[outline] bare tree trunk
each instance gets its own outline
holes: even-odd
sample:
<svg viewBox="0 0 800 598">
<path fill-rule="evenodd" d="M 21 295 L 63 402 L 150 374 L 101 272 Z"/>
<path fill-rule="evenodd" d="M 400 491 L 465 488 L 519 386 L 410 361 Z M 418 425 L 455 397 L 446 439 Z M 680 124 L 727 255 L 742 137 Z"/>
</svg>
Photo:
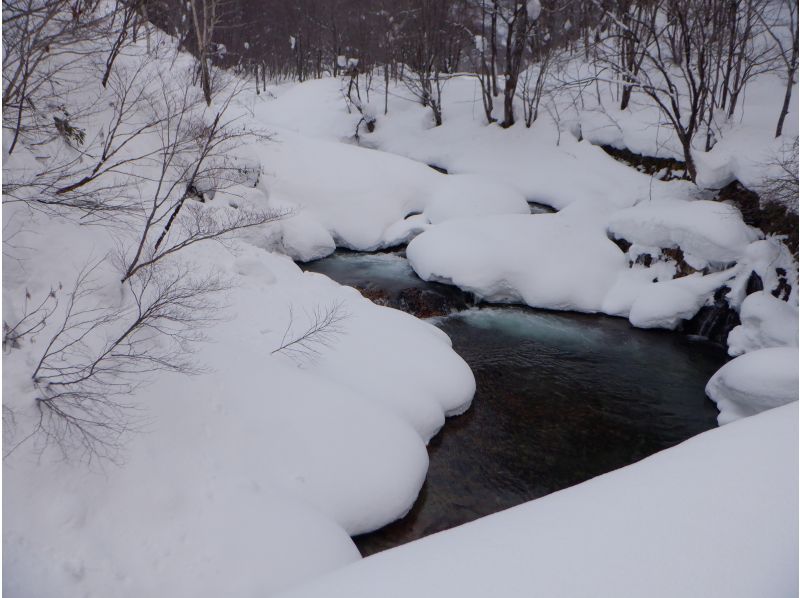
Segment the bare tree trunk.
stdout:
<svg viewBox="0 0 800 598">
<path fill-rule="evenodd" d="M 526 38 L 528 31 L 528 19 L 526 3 L 522 2 L 514 5 L 515 13 L 508 24 L 509 29 L 507 39 L 504 97 L 504 119 L 500 126 L 506 128 L 512 126 L 515 121 L 513 109 L 513 104 L 520 72 L 522 67 Z"/>
<path fill-rule="evenodd" d="M 797 66 L 797 58 L 795 54 L 794 63 L 794 69 L 789 74 L 786 87 L 783 104 L 777 124 L 775 137 L 781 137 L 785 119 L 789 111 L 792 93 L 795 81 L 794 70 Z"/>
<path fill-rule="evenodd" d="M 497 0 L 493 0 L 493 6 L 491 18 L 491 65 L 490 76 L 493 96 L 497 97 L 499 93 L 497 82 L 497 71 L 496 67 L 497 61 L 497 17 L 498 5 Z"/>
<path fill-rule="evenodd" d="M 385 87 L 384 100 L 384 115 L 388 114 L 388 100 L 390 79 L 389 72 L 389 68 L 388 64 L 384 64 L 384 83 Z"/>
</svg>

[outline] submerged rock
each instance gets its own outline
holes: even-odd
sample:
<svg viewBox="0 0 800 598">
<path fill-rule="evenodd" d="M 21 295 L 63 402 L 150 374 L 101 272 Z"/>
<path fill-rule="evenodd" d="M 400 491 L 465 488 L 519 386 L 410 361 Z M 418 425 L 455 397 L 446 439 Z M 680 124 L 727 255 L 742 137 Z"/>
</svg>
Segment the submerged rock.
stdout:
<svg viewBox="0 0 800 598">
<path fill-rule="evenodd" d="M 410 287 L 394 292 L 372 287 L 356 287 L 363 295 L 374 303 L 400 310 L 420 318 L 427 318 L 447 315 L 467 309 L 475 304 L 473 297 L 469 294 L 456 289 L 447 287 L 432 289 L 416 287 Z"/>
</svg>

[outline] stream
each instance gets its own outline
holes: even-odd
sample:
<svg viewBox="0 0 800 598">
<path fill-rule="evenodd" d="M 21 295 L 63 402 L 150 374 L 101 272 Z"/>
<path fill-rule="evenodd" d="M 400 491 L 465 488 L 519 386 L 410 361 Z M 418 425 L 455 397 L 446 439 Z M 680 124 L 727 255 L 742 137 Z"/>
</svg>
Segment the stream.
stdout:
<svg viewBox="0 0 800 598">
<path fill-rule="evenodd" d="M 408 516 L 379 530 L 354 538 L 362 555 L 367 556 L 543 496 L 635 462 L 716 426 L 717 409 L 704 393 L 705 383 L 727 359 L 724 350 L 671 332 L 633 329 L 624 318 L 536 310 L 524 307 L 478 305 L 458 289 L 418 279 L 401 252 L 369 254 L 340 251 L 329 257 L 303 266 L 306 270 L 322 273 L 341 283 L 356 287 L 377 302 L 405 309 L 419 315 L 439 315 L 429 320 L 449 335 L 454 348 L 472 368 L 478 386 L 472 406 L 465 414 L 449 419 L 440 433 L 429 443 L 430 468 L 418 500 Z"/>
</svg>

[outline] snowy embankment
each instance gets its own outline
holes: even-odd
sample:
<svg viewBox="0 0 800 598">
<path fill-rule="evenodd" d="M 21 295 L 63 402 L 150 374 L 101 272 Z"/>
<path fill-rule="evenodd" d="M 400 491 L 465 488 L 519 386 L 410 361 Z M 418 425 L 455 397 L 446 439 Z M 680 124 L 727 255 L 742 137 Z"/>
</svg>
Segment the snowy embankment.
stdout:
<svg viewBox="0 0 800 598">
<path fill-rule="evenodd" d="M 293 210 L 295 215 L 283 225 L 275 246 L 297 260 L 308 261 L 329 255 L 338 247 L 367 251 L 403 244 L 427 228 L 430 223 L 501 213 L 528 214 L 529 210 L 525 197 L 507 185 L 477 176 L 446 176 L 420 163 L 402 157 L 335 142 L 308 138 L 284 131 L 275 143 L 249 148 L 260 161 L 265 171 L 264 182 L 273 207 Z"/>
<path fill-rule="evenodd" d="M 198 247 L 193 262 L 230 273 L 233 282 L 227 300 L 237 312 L 226 312 L 193 358 L 212 370 L 195 378 L 166 373 L 132 397 L 142 418 L 142 430 L 126 437 L 123 466 L 105 464 L 100 471 L 80 461 L 63 463 L 51 446 L 40 460 L 35 444 L 23 443 L 5 462 L 4 588 L 10 595 L 53 596 L 76 595 L 182 595 L 203 596 L 267 594 L 359 558 L 349 536 L 378 528 L 403 515 L 412 505 L 427 473 L 426 441 L 443 425 L 445 416 L 468 408 L 474 389 L 473 375 L 439 330 L 404 313 L 378 306 L 321 275 L 304 274 L 289 260 L 238 241 L 232 254 L 213 246 Z M 340 331 L 315 359 L 295 361 L 285 353 L 270 354 L 280 344 L 293 312 L 290 335 L 305 329 L 315 310 L 340 305 Z M 20 440 L 37 415 L 26 367 L 38 345 L 27 345 L 5 356 L 4 404 L 15 410 L 16 440 Z M 64 224 L 51 228 L 42 262 L 27 262 L 25 272 L 6 269 L 7 292 L 12 296 L 23 280 L 35 298 L 41 290 L 35 281 L 57 276 L 55 256 L 78 246 L 84 230 Z M 39 235 L 22 236 L 19 241 L 32 244 Z"/>
<path fill-rule="evenodd" d="M 790 405 L 703 434 L 638 463 L 546 497 L 366 559 L 281 596 L 287 598 L 336 597 L 424 597 L 453 596 L 482 598 L 488 595 L 507 596 L 619 597 L 623 596 L 752 598 L 756 596 L 794 596 L 798 590 L 797 504 L 798 498 L 798 405 Z"/>
<path fill-rule="evenodd" d="M 674 138 L 662 129 L 654 141 L 652 123 L 660 121 L 656 110 L 636 101 L 626 112 L 590 105 L 580 112 L 566 104 L 560 108 L 563 119 L 542 116 L 530 130 L 518 125 L 507 130 L 483 124 L 473 80 L 461 78 L 448 81 L 444 125 L 432 128 L 427 110 L 403 97 L 404 90 L 394 87 L 388 116 L 379 116 L 374 134 L 362 133 L 361 143 L 418 161 L 405 160 L 377 152 L 371 157 L 341 142 L 350 139 L 361 115 L 347 113 L 336 79 L 275 87 L 276 98 L 253 106 L 256 118 L 283 133 L 285 160 L 307 160 L 329 165 L 331 170 L 301 190 L 281 181 L 283 171 L 288 181 L 298 180 L 281 158 L 261 161 L 278 175 L 269 187 L 273 198 L 302 208 L 297 223 L 308 221 L 306 238 L 324 238 L 320 250 L 296 248 L 294 223 L 284 227 L 283 245 L 290 254 L 305 260 L 331 252 L 335 245 L 368 250 L 411 240 L 406 254 L 419 277 L 455 285 L 487 301 L 521 303 L 540 308 L 596 312 L 625 317 L 636 327 L 674 329 L 706 308 L 714 310 L 721 303 L 739 312 L 754 279 L 765 292 L 780 298 L 761 307 L 757 318 L 742 310 L 743 325 L 731 334 L 731 355 L 743 353 L 744 338 L 770 337 L 773 346 L 797 346 L 797 339 L 769 331 L 797 312 L 797 264 L 783 244 L 746 225 L 734 205 L 704 200 L 702 191 L 684 180 L 661 181 L 619 163 L 585 139 L 652 154 L 681 157 Z M 769 170 L 764 165 L 777 143 L 754 131 L 765 129 L 769 92 L 777 82 L 768 76 L 747 99 L 744 121 L 723 126 L 725 135 L 712 152 L 697 156 L 701 185 L 721 186 L 736 176 L 756 189 Z M 520 215 L 522 197 L 562 209 L 557 215 Z M 361 239 L 340 223 L 356 210 Z M 429 162 L 457 174 L 444 176 L 420 164 Z M 294 140 L 302 138 L 306 149 L 293 151 Z M 340 194 L 329 185 L 333 181 L 345 191 Z M 738 151 L 745 138 L 748 152 Z"/>
<path fill-rule="evenodd" d="M 303 273 L 287 256 L 270 252 L 284 225 L 302 228 L 302 216 L 247 226 L 218 243 L 202 240 L 165 255 L 189 236 L 214 232 L 245 214 L 273 214 L 263 179 L 230 184 L 201 200 L 187 188 L 183 172 L 158 187 L 162 140 L 177 138 L 170 119 L 159 119 L 141 134 L 136 132 L 158 101 L 202 93 L 187 83 L 196 67 L 191 57 L 176 52 L 175 41 L 152 29 L 118 57 L 115 68 L 127 88 L 153 92 L 153 103 L 126 107 L 125 117 L 137 123 L 130 140 L 110 138 L 119 103 L 117 79 L 106 88 L 99 83 L 102 73 L 91 60 L 72 72 L 80 84 L 68 108 L 92 105 L 91 118 L 76 117 L 86 156 L 100 155 L 104 141 L 113 144 L 119 159 L 111 199 L 127 209 L 95 220 L 74 206 L 38 204 L 36 180 L 52 173 L 62 160 L 91 169 L 58 134 L 37 145 L 21 141 L 10 156 L 4 144 L 4 182 L 18 182 L 15 198 L 4 197 L 4 366 L 3 378 L 4 470 L 3 589 L 8 596 L 264 596 L 360 558 L 349 536 L 373 530 L 401 517 L 411 508 L 424 481 L 428 463 L 426 444 L 446 419 L 468 408 L 475 390 L 474 376 L 441 330 L 404 313 L 380 307 L 323 276 Z M 120 283 L 140 241 L 157 264 Z M 358 238 L 357 204 L 343 216 L 340 237 L 371 244 L 381 236 Z M 211 121 L 221 105 L 200 100 L 185 109 L 199 123 Z M 119 343 L 110 345 L 144 311 L 157 314 Z M 280 181 L 303 191 L 305 171 L 292 170 Z M 141 222 L 154 204 L 158 227 L 149 238 Z M 305 342 L 295 342 L 326 318 L 332 324 Z M 69 379 L 71 373 L 80 378 L 104 375 L 93 387 Z M 292 163 L 305 148 L 299 141 L 286 163 Z M 195 146 L 178 147 L 188 162 Z M 269 157 L 281 146 L 278 142 L 263 149 Z M 56 394 L 65 383 L 75 394 Z M 175 195 L 157 194 L 171 184 Z M 340 187 L 337 198 L 353 190 Z M 315 242 L 299 233 L 301 243 Z M 359 156 L 374 155 L 354 147 Z"/>
<path fill-rule="evenodd" d="M 408 512 L 424 480 L 427 466 L 425 444 L 446 419 L 468 407 L 476 386 L 471 372 L 439 330 L 402 313 L 377 306 L 322 276 L 304 274 L 284 254 L 306 261 L 329 254 L 337 246 L 368 250 L 400 243 L 422 232 L 408 250 L 452 232 L 454 242 L 478 245 L 483 235 L 494 235 L 481 264 L 488 270 L 520 265 L 497 280 L 478 280 L 474 287 L 498 286 L 504 295 L 563 309 L 604 310 L 619 273 L 639 272 L 630 287 L 653 289 L 648 268 L 627 268 L 625 255 L 608 240 L 607 223 L 613 213 L 646 197 L 689 199 L 687 183 L 660 184 L 619 164 L 586 142 L 580 142 L 555 127 L 543 125 L 545 133 L 478 126 L 442 128 L 427 134 L 422 109 L 412 105 L 374 139 L 404 158 L 333 142 L 352 133 L 355 115 L 345 116 L 335 79 L 291 87 L 293 99 L 260 102 L 252 117 L 241 103 L 232 108 L 253 129 L 261 122 L 277 135 L 272 143 L 243 144 L 236 153 L 262 162 L 263 174 L 256 186 L 233 185 L 202 204 L 193 195 L 168 236 L 167 245 L 194 227 L 232 219 L 248 209 L 289 208 L 293 217 L 248 229 L 222 247 L 199 243 L 172 256 L 171 266 L 212 281 L 219 273 L 228 285 L 225 300 L 212 304 L 215 319 L 190 363 L 211 370 L 194 377 L 159 372 L 123 400 L 135 406 L 134 432 L 119 440 L 124 467 L 105 462 L 91 466 L 61 452 L 63 438 L 40 435 L 42 388 L 31 377 L 57 327 L 80 271 L 98 259 L 88 296 L 121 318 L 107 321 L 110 336 L 137 305 L 119 270 L 138 244 L 141 223 L 91 226 L 16 204 L 4 208 L 4 231 L 13 241 L 4 272 L 4 319 L 14 323 L 53 291 L 54 315 L 11 344 L 4 358 L 5 477 L 4 588 L 11 595 L 54 596 L 267 595 L 359 559 L 349 535 L 376 529 Z M 684 480 L 708 510 L 739 490 L 737 485 L 707 487 L 707 480 L 730 481 L 722 454 L 752 458 L 767 449 L 782 451 L 780 429 L 766 430 L 768 441 L 751 451 L 745 433 L 753 423 L 690 445 L 704 447 L 704 459 L 684 447 L 645 469 L 655 490 L 672 482 L 672 454 L 696 464 L 703 476 Z M 137 45 L 144 71 L 131 47 L 117 59 L 118 71 L 133 88 L 155 87 L 154 98 L 192 78 L 196 64 L 175 50 L 174 41 L 155 33 Z M 98 154 L 115 118 L 114 86 L 102 87 L 95 64 L 76 68 L 77 103 L 93 107 L 76 125 L 85 137 L 84 155 Z M 131 194 L 115 193 L 138 216 L 148 207 L 159 165 L 148 157 L 163 155 L 159 130 L 120 145 L 120 159 L 138 155 L 134 173 L 119 165 L 114 176 L 138 176 Z M 29 178 L 77 152 L 57 135 L 44 145 L 20 143 L 3 172 Z M 277 351 L 285 341 L 301 334 L 327 313 L 337 313 L 337 325 L 314 350 Z M 590 484 L 604 488 L 616 500 L 638 486 L 639 474 L 629 470 Z M 572 525 L 569 493 L 521 509 L 553 509 L 551 516 Z M 545 221 L 525 214 L 527 197 L 566 209 Z M 556 272 L 546 241 L 562 251 L 576 272 Z M 300 99 L 318 96 L 339 103 L 333 117 Z M 464 175 L 441 175 L 407 157 L 424 157 Z M 745 550 L 751 545 L 727 536 L 714 538 L 727 550 Z M 659 511 L 635 511 L 661 534 Z M 746 480 L 758 490 L 772 469 L 763 467 Z M 491 224 L 511 220 L 515 234 L 505 238 Z M 150 351 L 169 340 L 156 336 L 137 340 Z M 625 291 L 613 313 L 624 314 L 632 293 Z M 685 547 L 666 543 L 663 553 L 673 560 Z M 654 491 L 635 503 L 643 507 L 665 493 Z M 216 105 L 193 116 L 211 122 Z M 392 128 L 410 131 L 391 146 Z M 79 347 L 91 356 L 105 340 Z M 582 535 L 595 524 L 591 518 L 573 532 Z M 177 211 L 166 210 L 158 222 L 170 222 Z M 555 288 L 544 295 L 534 277 Z M 96 48 L 81 48 L 80 56 L 97 56 Z M 610 536 L 619 522 L 615 520 L 599 536 Z M 440 248 L 434 248 L 420 259 L 436 259 Z M 773 496 L 788 496 L 771 480 Z M 777 422 L 774 413 L 753 422 Z M 144 108 L 131 119 L 149 117 Z M 587 568 L 596 555 L 586 552 Z"/>
<path fill-rule="evenodd" d="M 797 347 L 780 347 L 757 350 L 739 357 L 722 367 L 709 381 L 705 391 L 709 397 L 716 402 L 720 411 L 719 422 L 723 424 L 792 402 L 797 401 L 798 381 L 796 370 L 800 357 Z"/>
</svg>

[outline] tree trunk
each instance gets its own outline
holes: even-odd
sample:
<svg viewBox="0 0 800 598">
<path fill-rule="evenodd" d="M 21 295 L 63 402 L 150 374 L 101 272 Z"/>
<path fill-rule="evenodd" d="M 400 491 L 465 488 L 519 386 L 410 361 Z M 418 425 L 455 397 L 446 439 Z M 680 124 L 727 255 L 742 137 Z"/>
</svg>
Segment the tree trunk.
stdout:
<svg viewBox="0 0 800 598">
<path fill-rule="evenodd" d="M 385 85 L 384 104 L 384 115 L 388 114 L 388 97 L 389 93 L 388 90 L 390 81 L 389 72 L 389 68 L 388 64 L 384 64 L 384 81 Z"/>
<path fill-rule="evenodd" d="M 681 139 L 684 157 L 687 172 L 692 182 L 696 182 L 697 173 L 696 168 L 691 151 L 691 139 Z"/>
<path fill-rule="evenodd" d="M 508 40 L 506 55 L 506 72 L 504 92 L 504 119 L 500 126 L 507 128 L 515 123 L 513 108 L 513 103 L 522 63 L 528 22 L 526 5 L 523 3 L 515 7 L 516 13 L 513 20 L 509 25 Z"/>
<path fill-rule="evenodd" d="M 796 67 L 797 58 L 794 61 L 794 68 L 788 73 L 788 77 L 784 99 L 777 125 L 775 136 L 776 138 L 781 136 L 784 122 L 789 110 L 794 82 L 794 71 Z"/>
<path fill-rule="evenodd" d="M 626 83 L 623 87 L 621 97 L 620 110 L 624 110 L 628 107 L 632 92 L 632 86 Z"/>
<path fill-rule="evenodd" d="M 493 4 L 491 23 L 491 67 L 490 74 L 493 96 L 497 97 L 499 93 L 497 82 L 497 74 L 496 70 L 497 56 L 497 45 L 496 41 L 497 33 L 497 1 L 495 0 Z"/>
</svg>

